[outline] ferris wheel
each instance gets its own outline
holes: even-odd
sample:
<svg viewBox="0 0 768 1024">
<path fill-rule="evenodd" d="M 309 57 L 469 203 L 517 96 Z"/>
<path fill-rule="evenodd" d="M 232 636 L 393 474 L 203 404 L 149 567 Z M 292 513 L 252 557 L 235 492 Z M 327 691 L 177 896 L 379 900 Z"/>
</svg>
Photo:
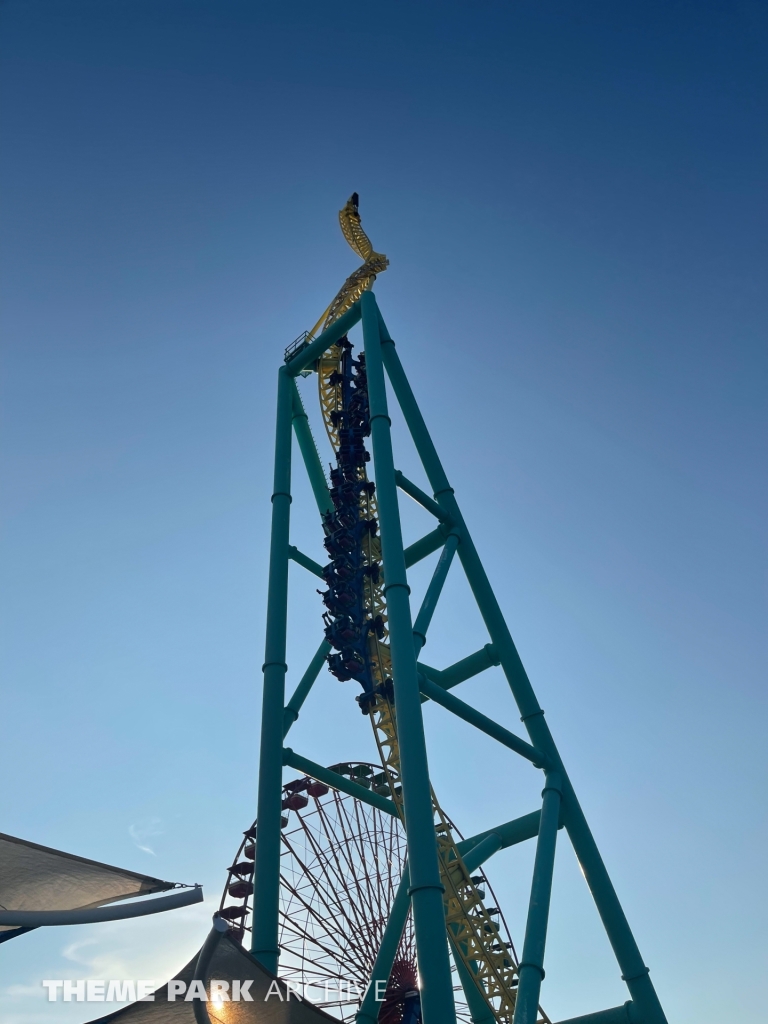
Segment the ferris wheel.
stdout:
<svg viewBox="0 0 768 1024">
<path fill-rule="evenodd" d="M 407 839 L 400 819 L 305 776 L 283 786 L 281 847 L 280 924 L 280 977 L 302 996 L 345 1024 L 353 1022 L 370 977 L 405 864 Z M 408 914 L 379 1013 L 380 1024 L 402 1024 L 420 1020 L 418 978 L 412 916 Z M 219 912 L 231 925 L 233 937 L 243 942 L 251 927 L 256 824 L 247 830 L 229 870 Z M 360 762 L 332 766 L 335 771 L 370 789 L 381 772 L 381 766 Z M 471 1017 L 454 967 L 454 989 L 458 1021 L 469 1024 Z M 480 870 L 472 880 L 482 888 L 490 904 L 497 904 L 485 875 Z M 492 907 L 512 956 L 517 960 L 503 916 Z"/>
</svg>

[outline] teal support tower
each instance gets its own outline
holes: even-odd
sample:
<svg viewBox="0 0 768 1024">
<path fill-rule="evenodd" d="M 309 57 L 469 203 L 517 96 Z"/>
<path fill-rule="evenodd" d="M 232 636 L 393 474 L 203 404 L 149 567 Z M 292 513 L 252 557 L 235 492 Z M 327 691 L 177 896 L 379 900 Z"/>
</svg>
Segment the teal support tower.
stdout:
<svg viewBox="0 0 768 1024">
<path fill-rule="evenodd" d="M 552 1024 L 539 1002 L 546 1002 L 545 951 L 558 834 L 566 836 L 575 852 L 627 988 L 627 1002 L 562 1024 L 666 1024 L 664 1011 L 478 553 L 371 288 L 388 261 L 373 249 L 361 228 L 356 195 L 340 214 L 344 234 L 365 263 L 349 278 L 315 329 L 288 348 L 278 373 L 275 455 L 253 887 L 252 953 L 273 975 L 280 972 L 280 883 L 283 771 L 287 765 L 402 821 L 408 856 L 355 1017 L 358 1024 L 376 1024 L 381 1010 L 376 983 L 386 987 L 405 920 L 412 913 L 420 987 L 405 1001 L 404 1024 L 455 1024 L 454 980 L 463 993 L 466 1018 L 478 1024 Z M 541 806 L 467 840 L 457 840 L 431 786 L 422 708 L 427 700 L 458 716 L 541 774 Z M 381 759 L 377 786 L 366 788 L 284 745 L 284 738 L 318 687 L 333 685 L 326 670 L 349 687 L 373 729 Z M 494 908 L 487 908 L 476 871 L 502 849 L 529 840 L 537 845 L 520 960 L 501 939 Z M 460 565 L 487 630 L 488 644 L 440 671 L 419 661 L 446 579 Z M 320 577 L 327 586 L 316 626 L 316 652 L 308 667 L 293 679 L 294 694 L 286 701 L 289 561 L 305 568 L 315 589 Z M 493 666 L 500 666 L 526 734 L 521 737 L 457 697 L 454 687 Z M 298 459 L 307 474 L 318 515 L 318 530 L 330 561 L 323 566 L 290 543 L 293 438 Z M 295 380 L 311 373 L 319 377 L 321 411 L 335 460 L 327 478 Z M 422 463 L 424 484 L 411 482 L 396 468 L 390 408 L 396 406 Z M 398 493 L 409 495 L 434 517 L 434 529 L 410 546 L 404 545 Z M 413 608 L 408 569 L 437 550 L 441 551 L 423 600 Z"/>
</svg>

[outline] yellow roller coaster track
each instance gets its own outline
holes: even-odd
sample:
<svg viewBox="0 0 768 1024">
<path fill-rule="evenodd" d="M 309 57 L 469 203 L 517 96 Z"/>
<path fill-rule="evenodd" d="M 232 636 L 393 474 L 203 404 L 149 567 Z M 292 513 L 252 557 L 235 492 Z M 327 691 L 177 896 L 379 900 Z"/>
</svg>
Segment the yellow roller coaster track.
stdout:
<svg viewBox="0 0 768 1024">
<path fill-rule="evenodd" d="M 447 927 L 452 948 L 474 980 L 478 991 L 498 1024 L 512 1024 L 518 980 L 518 967 L 468 870 L 460 854 L 447 819 L 432 791 L 432 798 Z M 378 615 L 383 626 L 381 639 L 371 632 L 369 639 L 369 655 L 372 674 L 380 689 L 370 709 L 370 716 L 387 783 L 401 819 L 405 825 L 400 780 L 400 759 L 395 710 L 383 684 L 391 677 L 391 659 L 387 636 L 383 573 L 365 578 L 365 604 L 372 620 Z M 310 334 L 328 326 L 354 304 L 389 264 L 387 257 L 375 252 L 361 225 L 356 193 L 338 214 L 345 239 L 364 262 L 345 282 Z M 341 387 L 332 375 L 340 366 L 341 346 L 332 346 L 317 363 L 320 403 L 324 424 L 334 450 L 338 450 L 339 440 L 334 413 L 341 410 Z M 364 561 L 369 565 L 381 562 L 380 538 L 369 534 L 364 543 Z M 360 496 L 361 517 L 369 520 L 376 517 L 375 498 L 364 489 Z M 549 1017 L 539 1008 L 539 1024 L 550 1024 Z"/>
</svg>

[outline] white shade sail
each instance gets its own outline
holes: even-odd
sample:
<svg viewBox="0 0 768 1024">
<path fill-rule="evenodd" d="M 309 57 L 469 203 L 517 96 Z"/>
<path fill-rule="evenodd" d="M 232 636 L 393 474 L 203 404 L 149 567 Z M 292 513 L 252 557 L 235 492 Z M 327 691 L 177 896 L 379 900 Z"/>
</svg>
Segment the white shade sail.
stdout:
<svg viewBox="0 0 768 1024">
<path fill-rule="evenodd" d="M 102 906 L 120 900 L 169 890 L 175 887 L 175 883 L 83 858 L 0 833 L 0 908 L 6 911 L 60 911 Z M 28 929 L 0 924 L 0 942 Z"/>
</svg>

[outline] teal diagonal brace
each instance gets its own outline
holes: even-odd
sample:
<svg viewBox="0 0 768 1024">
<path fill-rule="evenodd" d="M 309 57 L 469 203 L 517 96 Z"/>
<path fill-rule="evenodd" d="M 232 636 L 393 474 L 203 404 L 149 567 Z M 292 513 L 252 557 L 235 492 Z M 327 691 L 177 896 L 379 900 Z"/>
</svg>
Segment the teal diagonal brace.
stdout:
<svg viewBox="0 0 768 1024">
<path fill-rule="evenodd" d="M 356 1024 L 377 1024 L 381 1007 L 381 1000 L 377 998 L 385 989 L 388 981 L 410 908 L 410 872 L 406 861 L 403 872 L 380 943 L 365 995 L 355 1018 Z"/>
<path fill-rule="evenodd" d="M 463 858 L 464 865 L 470 873 L 474 871 L 489 859 L 502 848 L 502 839 L 496 832 L 492 832 L 473 846 Z"/>
<path fill-rule="evenodd" d="M 455 939 L 451 933 L 449 938 L 455 966 L 469 1010 L 472 1024 L 496 1024 L 496 1019 L 489 1004 L 481 994 L 479 989 L 482 983 L 473 977 L 457 950 Z"/>
<path fill-rule="evenodd" d="M 415 484 L 408 480 L 401 471 L 397 470 L 395 473 L 396 482 L 398 487 L 439 520 L 444 523 L 450 523 L 450 516 L 438 503 Z"/>
<path fill-rule="evenodd" d="M 445 690 L 450 689 L 472 677 L 500 663 L 492 644 L 486 644 L 482 649 L 443 670 L 438 670 L 419 662 L 417 667 L 422 674 Z M 422 702 L 429 699 L 422 694 Z"/>
<path fill-rule="evenodd" d="M 458 698 L 444 691 L 441 687 L 419 673 L 419 685 L 423 694 L 475 727 L 530 761 L 537 768 L 547 768 L 551 765 L 548 756 L 539 749 L 532 746 Z"/>
<path fill-rule="evenodd" d="M 447 535 L 447 530 L 443 527 L 438 527 L 405 549 L 404 556 L 406 568 L 409 568 L 444 545 Z"/>
<path fill-rule="evenodd" d="M 282 752 L 282 763 L 319 781 L 338 791 L 343 792 L 391 816 L 398 817 L 396 805 L 390 800 L 374 792 L 330 769 L 324 767 L 298 754 L 290 748 L 284 748 Z"/>
<path fill-rule="evenodd" d="M 395 699 L 397 710 L 402 784 L 415 937 L 421 984 L 421 1003 L 425 1024 L 455 1024 L 456 1019 L 443 906 L 444 887 L 441 882 L 415 654 L 413 644 L 412 625 L 391 440 L 391 423 L 388 413 L 377 307 L 373 293 L 364 292 L 361 298 L 362 318 L 370 413 L 370 424 L 376 482 Z"/>
<path fill-rule="evenodd" d="M 292 379 L 292 419 L 294 431 L 317 505 L 321 514 L 330 511 L 333 507 L 326 478 L 309 424 L 309 420 L 295 382 Z"/>
<path fill-rule="evenodd" d="M 486 644 L 482 649 L 443 670 L 439 682 L 444 689 L 449 689 L 489 668 L 500 665 L 500 660 L 492 644 Z"/>
<path fill-rule="evenodd" d="M 291 545 L 288 550 L 289 558 L 319 578 L 324 579 L 322 567 L 315 561 L 295 547 Z"/>
<path fill-rule="evenodd" d="M 305 369 L 312 366 L 322 354 L 347 334 L 350 329 L 358 323 L 361 317 L 361 306 L 359 300 L 337 319 L 312 342 L 305 348 L 301 349 L 286 365 L 287 373 L 294 378 Z"/>
<path fill-rule="evenodd" d="M 623 1005 L 558 1022 L 558 1024 L 643 1024 L 633 1002 L 628 1000 Z"/>
<path fill-rule="evenodd" d="M 538 810 L 517 818 L 458 843 L 457 848 L 467 865 L 475 854 L 475 848 L 490 837 L 499 842 L 499 849 L 504 849 L 538 836 L 541 812 Z M 484 855 L 482 860 L 487 859 Z"/>
<path fill-rule="evenodd" d="M 417 655 L 426 642 L 426 635 L 451 565 L 452 560 L 459 543 L 459 536 L 452 532 L 448 537 L 434 572 L 413 627 L 414 646 Z"/>
<path fill-rule="evenodd" d="M 323 640 L 285 708 L 283 724 L 283 739 L 286 735 L 299 716 L 299 713 L 331 650 L 331 644 Z"/>
</svg>

